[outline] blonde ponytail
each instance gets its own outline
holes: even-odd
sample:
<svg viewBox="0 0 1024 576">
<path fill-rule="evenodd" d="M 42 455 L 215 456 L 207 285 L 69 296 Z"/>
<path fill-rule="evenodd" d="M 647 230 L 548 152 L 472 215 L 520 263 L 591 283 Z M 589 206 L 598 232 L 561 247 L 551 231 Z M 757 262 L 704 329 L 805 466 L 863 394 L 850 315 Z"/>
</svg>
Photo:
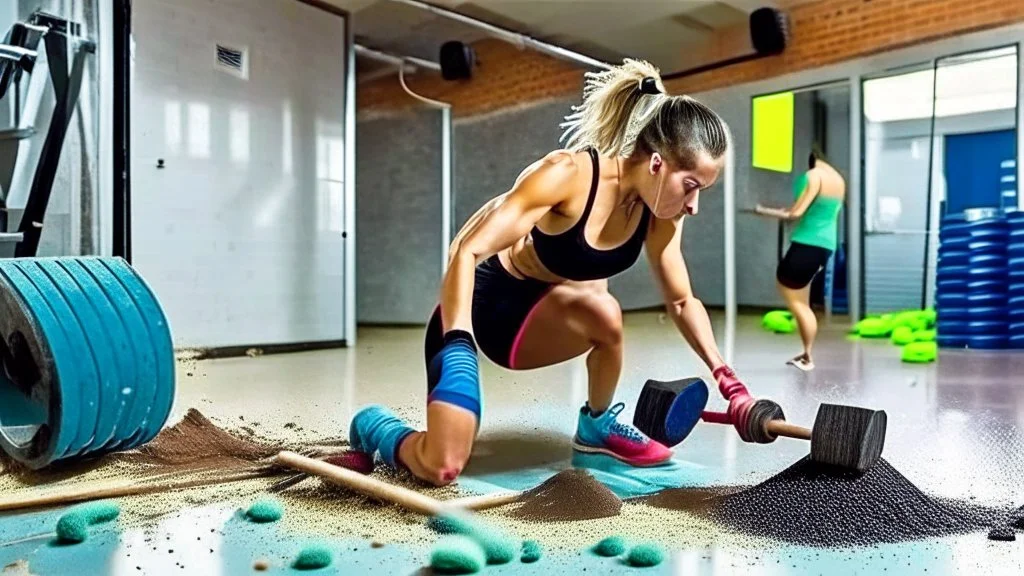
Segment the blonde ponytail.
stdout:
<svg viewBox="0 0 1024 576">
<path fill-rule="evenodd" d="M 588 72 L 585 76 L 585 83 L 582 104 L 573 107 L 572 112 L 559 127 L 566 129 L 560 140 L 568 150 L 578 151 L 593 147 L 603 156 L 628 156 L 632 153 L 639 134 L 668 99 L 657 68 L 645 61 L 626 59 L 621 66 L 598 72 Z"/>
</svg>

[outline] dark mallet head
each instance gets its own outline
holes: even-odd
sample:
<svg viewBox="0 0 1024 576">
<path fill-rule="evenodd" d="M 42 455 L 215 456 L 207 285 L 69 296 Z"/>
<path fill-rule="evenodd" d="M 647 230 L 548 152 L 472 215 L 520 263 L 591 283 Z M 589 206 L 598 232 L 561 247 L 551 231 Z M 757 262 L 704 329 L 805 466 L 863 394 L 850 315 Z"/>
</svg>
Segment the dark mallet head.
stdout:
<svg viewBox="0 0 1024 576">
<path fill-rule="evenodd" d="M 684 440 L 700 420 L 701 415 L 708 402 L 708 387 L 701 378 L 687 378 L 668 382 L 648 380 L 644 386 L 637 403 L 633 423 L 639 430 L 651 438 L 669 447 L 675 446 Z"/>
<path fill-rule="evenodd" d="M 831 465 L 863 472 L 871 468 L 879 459 L 883 450 L 886 431 L 887 417 L 885 412 L 856 407 L 822 403 L 819 407 L 812 434 L 811 447 L 811 459 L 821 464 Z"/>
</svg>

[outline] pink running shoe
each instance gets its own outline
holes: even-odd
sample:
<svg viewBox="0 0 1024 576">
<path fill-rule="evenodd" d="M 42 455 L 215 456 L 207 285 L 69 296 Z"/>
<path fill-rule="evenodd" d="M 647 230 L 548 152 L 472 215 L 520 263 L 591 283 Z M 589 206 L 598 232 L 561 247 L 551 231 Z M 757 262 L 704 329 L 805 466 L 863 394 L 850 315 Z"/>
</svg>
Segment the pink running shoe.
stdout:
<svg viewBox="0 0 1024 576">
<path fill-rule="evenodd" d="M 619 403 L 595 417 L 587 404 L 580 411 L 576 435 L 573 440 L 573 449 L 580 452 L 608 455 L 632 466 L 643 467 L 659 465 L 670 459 L 673 453 L 665 446 L 651 439 L 632 426 L 619 423 L 617 417 L 625 407 L 625 403 Z"/>
</svg>

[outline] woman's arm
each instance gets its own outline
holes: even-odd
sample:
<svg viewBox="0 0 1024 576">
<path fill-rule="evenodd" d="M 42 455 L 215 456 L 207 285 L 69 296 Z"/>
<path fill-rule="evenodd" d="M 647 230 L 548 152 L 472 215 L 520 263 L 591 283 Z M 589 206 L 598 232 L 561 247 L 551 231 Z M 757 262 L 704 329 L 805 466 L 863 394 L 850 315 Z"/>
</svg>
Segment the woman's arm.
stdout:
<svg viewBox="0 0 1024 576">
<path fill-rule="evenodd" d="M 675 220 L 661 220 L 655 219 L 646 239 L 646 250 L 657 282 L 661 290 L 669 314 L 686 341 L 713 372 L 725 364 L 717 346 L 707 311 L 701 301 L 694 296 L 682 252 L 681 242 L 683 222 L 680 218 Z"/>
<path fill-rule="evenodd" d="M 445 331 L 457 329 L 472 332 L 471 307 L 476 265 L 481 261 L 510 246 L 527 235 L 534 225 L 550 210 L 571 196 L 577 177 L 577 165 L 572 154 L 560 152 L 549 155 L 526 170 L 509 192 L 489 202 L 470 219 L 452 242 L 449 266 L 442 281 L 441 296 L 442 323 Z"/>
<path fill-rule="evenodd" d="M 820 179 L 818 175 L 812 171 L 808 173 L 807 183 L 797 200 L 789 209 L 782 209 L 768 208 L 758 204 L 755 210 L 758 214 L 788 221 L 799 220 L 804 214 L 818 194 L 820 190 Z"/>
</svg>

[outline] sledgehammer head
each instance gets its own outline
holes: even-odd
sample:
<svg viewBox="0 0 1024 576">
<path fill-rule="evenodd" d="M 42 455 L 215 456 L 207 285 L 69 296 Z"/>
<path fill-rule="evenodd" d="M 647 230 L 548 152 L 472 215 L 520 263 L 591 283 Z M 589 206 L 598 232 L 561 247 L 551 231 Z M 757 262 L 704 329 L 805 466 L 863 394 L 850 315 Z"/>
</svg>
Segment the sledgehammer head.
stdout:
<svg viewBox="0 0 1024 576">
<path fill-rule="evenodd" d="M 641 393 L 634 413 L 633 424 L 644 434 L 668 447 L 673 447 L 685 439 L 700 420 L 702 413 L 708 402 L 708 387 L 701 378 L 688 378 L 669 382 L 648 380 Z"/>
<path fill-rule="evenodd" d="M 815 462 L 864 472 L 872 467 L 879 459 L 884 446 L 887 422 L 887 417 L 884 411 L 872 410 L 864 408 L 823 403 L 819 407 L 812 433 L 811 446 L 811 459 Z"/>
</svg>

